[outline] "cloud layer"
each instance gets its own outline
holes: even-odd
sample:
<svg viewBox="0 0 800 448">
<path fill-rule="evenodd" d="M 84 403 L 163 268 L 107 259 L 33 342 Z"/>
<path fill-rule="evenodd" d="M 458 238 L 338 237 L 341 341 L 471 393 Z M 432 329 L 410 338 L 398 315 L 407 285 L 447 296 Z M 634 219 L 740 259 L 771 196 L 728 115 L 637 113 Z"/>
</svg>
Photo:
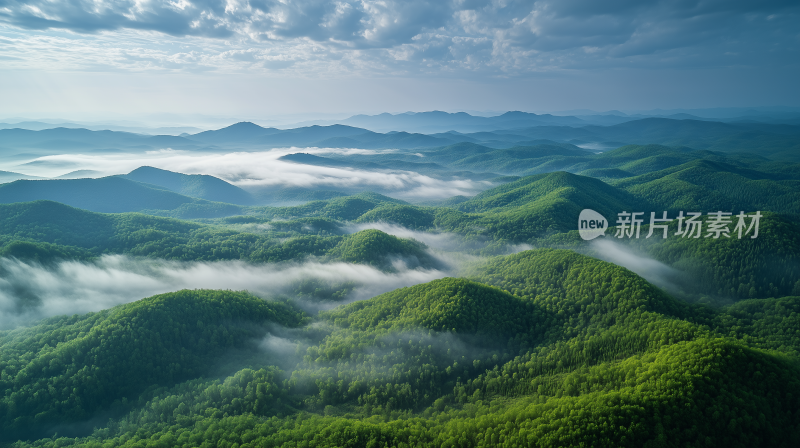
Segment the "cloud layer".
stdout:
<svg viewBox="0 0 800 448">
<path fill-rule="evenodd" d="M 278 160 L 283 155 L 299 152 L 321 154 L 376 153 L 382 151 L 314 148 L 285 148 L 259 152 L 243 152 L 216 154 L 166 150 L 144 154 L 96 155 L 67 154 L 41 157 L 23 164 L 16 162 L 2 166 L 10 171 L 39 176 L 53 177 L 77 170 L 96 170 L 96 176 L 125 174 L 141 166 L 150 166 L 188 174 L 206 174 L 218 177 L 246 189 L 254 190 L 273 187 L 305 187 L 356 191 L 367 190 L 383 192 L 399 198 L 413 199 L 441 199 L 459 195 L 472 195 L 491 186 L 490 183 L 455 178 L 447 180 L 437 179 L 416 172 L 395 170 L 369 171 L 365 170 L 297 164 Z"/>
<path fill-rule="evenodd" d="M 349 295 L 349 300 L 362 300 L 397 288 L 426 282 L 446 276 L 447 272 L 436 270 L 405 270 L 394 273 L 386 273 L 368 266 L 343 263 L 322 264 L 313 262 L 287 265 L 252 265 L 241 262 L 179 262 L 132 258 L 119 255 L 103 257 L 95 263 L 67 261 L 48 268 L 14 259 L 0 258 L 0 329 L 7 329 L 39 318 L 65 314 L 79 314 L 107 309 L 116 305 L 130 302 L 156 294 L 184 289 L 220 289 L 247 290 L 263 296 L 272 296 L 285 293 L 298 281 L 311 280 L 333 285 L 351 282 L 358 286 Z"/>
<path fill-rule="evenodd" d="M 797 28 L 800 6 L 792 1 L 726 1 L 722 0 L 656 1 L 618 1 L 570 0 L 566 1 L 462 0 L 439 1 L 425 0 L 304 0 L 288 2 L 273 0 L 171 0 L 160 2 L 136 0 L 69 0 L 54 2 L 47 0 L 0 0 L 0 22 L 8 25 L 0 31 L 1 55 L 10 65 L 31 66 L 46 62 L 58 65 L 130 70 L 245 70 L 340 73 L 369 72 L 389 74 L 416 72 L 454 73 L 463 71 L 513 75 L 526 72 L 605 67 L 656 66 L 756 66 L 764 64 L 797 65 L 790 57 L 798 53 Z"/>
</svg>

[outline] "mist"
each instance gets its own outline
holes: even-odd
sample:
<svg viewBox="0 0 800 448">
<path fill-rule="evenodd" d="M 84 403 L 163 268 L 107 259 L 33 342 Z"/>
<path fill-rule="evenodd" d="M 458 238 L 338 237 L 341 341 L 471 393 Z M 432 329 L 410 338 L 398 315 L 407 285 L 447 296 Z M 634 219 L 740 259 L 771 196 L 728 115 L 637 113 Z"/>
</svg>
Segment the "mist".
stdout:
<svg viewBox="0 0 800 448">
<path fill-rule="evenodd" d="M 626 268 L 642 277 L 649 282 L 673 294 L 683 295 L 686 282 L 686 274 L 656 260 L 635 252 L 629 247 L 606 238 L 592 241 L 590 245 L 594 251 L 592 255 L 598 258 Z"/>
<path fill-rule="evenodd" d="M 94 171 L 93 177 L 124 174 L 142 166 L 149 166 L 186 174 L 204 174 L 217 177 L 251 192 L 267 189 L 297 187 L 358 191 L 369 190 L 381 192 L 400 198 L 412 200 L 441 199 L 459 195 L 470 196 L 494 185 L 490 182 L 456 178 L 442 180 L 412 171 L 394 170 L 369 170 L 300 164 L 279 160 L 280 156 L 300 152 L 315 154 L 337 154 L 341 155 L 358 154 L 383 154 L 394 150 L 376 150 L 321 148 L 292 148 L 273 149 L 257 152 L 204 153 L 167 149 L 139 154 L 130 153 L 93 155 L 81 154 L 65 154 L 39 157 L 22 163 L 17 162 L 0 164 L 0 169 L 41 177 L 55 177 L 77 170 Z"/>
<path fill-rule="evenodd" d="M 414 239 L 428 246 L 429 248 L 448 251 L 453 251 L 462 249 L 465 242 L 463 237 L 457 234 L 444 232 L 438 233 L 419 231 L 414 230 L 395 224 L 383 222 L 372 222 L 348 225 L 343 228 L 347 233 L 354 233 L 368 229 L 375 229 L 400 238 L 409 238 Z"/>
<path fill-rule="evenodd" d="M 353 233 L 367 229 L 375 229 L 400 238 L 413 239 L 423 243 L 429 248 L 429 252 L 434 256 L 449 264 L 459 265 L 466 262 L 483 260 L 487 257 L 474 255 L 491 247 L 491 255 L 508 255 L 527 250 L 533 249 L 533 246 L 524 243 L 520 244 L 510 244 L 498 245 L 493 241 L 484 237 L 468 237 L 450 232 L 434 232 L 413 230 L 397 224 L 378 221 L 366 223 L 352 224 L 341 227 L 346 233 Z"/>
<path fill-rule="evenodd" d="M 338 285 L 349 281 L 353 286 L 345 301 L 363 300 L 400 287 L 418 284 L 447 276 L 450 272 L 433 269 L 407 269 L 389 273 L 364 265 L 344 263 L 320 263 L 314 261 L 296 264 L 276 264 L 254 265 L 239 261 L 199 262 L 182 262 L 134 258 L 122 255 L 107 255 L 94 262 L 64 261 L 48 267 L 11 258 L 0 258 L 0 330 L 28 324 L 37 319 L 59 315 L 80 314 L 102 310 L 157 294 L 184 289 L 220 289 L 245 290 L 266 298 L 279 296 L 289 293 L 297 282 L 312 280 L 327 285 Z M 316 304 L 306 299 L 299 304 L 304 307 L 331 308 L 339 303 Z"/>
</svg>

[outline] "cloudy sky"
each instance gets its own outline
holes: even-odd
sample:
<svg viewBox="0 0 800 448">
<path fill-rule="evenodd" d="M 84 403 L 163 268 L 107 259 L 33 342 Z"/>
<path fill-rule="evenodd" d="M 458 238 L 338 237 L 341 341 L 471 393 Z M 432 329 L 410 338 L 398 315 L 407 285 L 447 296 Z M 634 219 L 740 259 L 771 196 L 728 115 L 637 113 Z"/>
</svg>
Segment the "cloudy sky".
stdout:
<svg viewBox="0 0 800 448">
<path fill-rule="evenodd" d="M 681 0 L 556 0 L 534 1 L 496 0 L 341 0 L 0 0 L 0 116 L 48 114 L 62 116 L 96 113 L 106 117 L 159 113 L 256 116 L 312 112 L 344 113 L 418 110 L 525 110 L 689 108 L 727 106 L 800 106 L 800 1 Z"/>
</svg>

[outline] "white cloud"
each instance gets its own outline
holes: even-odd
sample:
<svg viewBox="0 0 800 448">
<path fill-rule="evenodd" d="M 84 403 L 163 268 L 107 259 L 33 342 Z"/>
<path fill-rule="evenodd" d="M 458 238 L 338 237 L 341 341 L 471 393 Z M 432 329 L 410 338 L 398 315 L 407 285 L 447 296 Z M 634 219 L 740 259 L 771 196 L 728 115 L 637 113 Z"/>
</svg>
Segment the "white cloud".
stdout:
<svg viewBox="0 0 800 448">
<path fill-rule="evenodd" d="M 188 174 L 206 174 L 218 177 L 243 188 L 251 190 L 268 187 L 312 187 L 337 188 L 353 190 L 379 190 L 400 198 L 416 199 L 431 198 L 437 199 L 461 195 L 472 195 L 488 187 L 489 183 L 456 178 L 447 180 L 437 179 L 415 172 L 394 170 L 371 171 L 355 169 L 298 164 L 277 160 L 283 155 L 300 152 L 316 154 L 370 154 L 388 152 L 357 149 L 296 148 L 282 148 L 259 152 L 243 152 L 212 154 L 170 150 L 152 151 L 142 154 L 97 155 L 69 154 L 41 157 L 24 164 L 6 164 L 6 170 L 37 176 L 53 177 L 75 170 L 93 170 L 104 175 L 125 174 L 141 166 L 150 166 Z"/>
<path fill-rule="evenodd" d="M 737 62 L 756 67 L 766 58 L 774 63 L 788 64 L 787 57 L 797 52 L 795 45 L 798 4 L 790 2 L 726 2 L 714 0 L 637 2 L 555 1 L 459 1 L 447 2 L 420 0 L 343 1 L 311 0 L 288 2 L 272 0 L 250 1 L 178 0 L 160 3 L 142 3 L 131 0 L 108 2 L 27 0 L 6 2 L 0 23 L 6 22 L 0 34 L 15 41 L 14 48 L 2 47 L 0 56 L 22 53 L 23 59 L 8 62 L 14 67 L 67 68 L 118 70 L 149 70 L 286 71 L 290 77 L 299 73 L 327 76 L 364 71 L 379 73 L 439 72 L 457 69 L 490 74 L 512 74 L 586 67 L 652 65 L 678 57 L 698 67 L 731 63 L 723 55 L 732 51 L 742 53 Z M 232 58 L 231 50 L 252 52 L 253 60 Z M 775 43 L 773 51 L 762 51 Z"/>
<path fill-rule="evenodd" d="M 618 265 L 628 269 L 644 278 L 651 283 L 673 293 L 682 292 L 681 288 L 676 282 L 686 275 L 686 274 L 664 264 L 659 261 L 635 252 L 630 248 L 606 238 L 601 238 L 591 242 L 591 245 L 596 252 L 593 255 L 601 259 Z"/>
<path fill-rule="evenodd" d="M 400 287 L 423 283 L 446 276 L 447 272 L 436 270 L 408 269 L 393 273 L 387 273 L 368 266 L 344 263 L 325 264 L 316 262 L 276 265 L 253 265 L 237 261 L 213 262 L 182 262 L 132 258 L 120 255 L 104 256 L 94 263 L 67 261 L 48 268 L 14 259 L 0 259 L 0 269 L 5 273 L 0 280 L 0 329 L 10 328 L 38 318 L 67 314 L 79 314 L 106 309 L 153 295 L 183 289 L 218 289 L 247 290 L 260 295 L 269 296 L 283 293 L 296 282 L 302 280 L 314 280 L 333 285 L 352 281 L 359 286 L 349 296 L 350 300 L 362 300 Z"/>
</svg>

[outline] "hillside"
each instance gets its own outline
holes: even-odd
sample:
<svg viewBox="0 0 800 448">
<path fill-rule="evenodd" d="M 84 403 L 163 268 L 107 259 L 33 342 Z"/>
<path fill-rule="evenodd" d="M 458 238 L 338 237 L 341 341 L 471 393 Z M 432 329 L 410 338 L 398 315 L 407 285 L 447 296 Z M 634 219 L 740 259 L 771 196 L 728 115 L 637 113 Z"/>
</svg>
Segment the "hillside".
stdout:
<svg viewBox="0 0 800 448">
<path fill-rule="evenodd" d="M 193 140 L 216 144 L 225 143 L 236 143 L 252 141 L 256 138 L 281 131 L 274 128 L 265 128 L 250 122 L 240 122 L 221 129 L 200 132 L 189 136 Z"/>
<path fill-rule="evenodd" d="M 83 433 L 83 438 L 38 440 L 35 446 L 89 446 L 100 443 L 126 447 L 156 441 L 172 446 L 191 446 L 203 441 L 220 445 L 306 444 L 317 446 L 361 446 L 375 442 L 387 444 L 493 446 L 502 444 L 634 446 L 657 446 L 667 440 L 683 446 L 702 439 L 706 446 L 792 446 L 797 443 L 800 384 L 796 363 L 800 340 L 794 330 L 800 297 L 744 302 L 729 309 L 716 310 L 680 303 L 626 269 L 566 250 L 537 250 L 493 259 L 476 268 L 474 279 L 495 284 L 500 288 L 470 280 L 449 278 L 401 289 L 322 313 L 303 336 L 282 333 L 295 344 L 306 341 L 302 356 L 286 381 L 270 356 L 243 357 L 239 369 L 222 380 L 201 377 L 149 392 L 118 406 L 121 417 L 111 426 Z M 33 369 L 69 350 L 91 355 L 97 384 L 106 387 L 104 406 L 138 385 L 134 379 L 166 371 L 157 364 L 121 383 L 113 373 L 126 361 L 103 357 L 107 349 L 129 346 L 171 318 L 179 330 L 162 336 L 159 354 L 168 355 L 173 340 L 185 332 L 207 332 L 187 353 L 188 359 L 214 360 L 216 351 L 200 351 L 201 344 L 236 346 L 244 335 L 261 327 L 225 327 L 234 315 L 216 316 L 223 299 L 245 320 L 260 323 L 275 321 L 291 326 L 312 322 L 297 312 L 240 293 L 182 292 L 155 297 L 94 315 L 50 319 L 35 327 L 0 333 L 0 342 L 14 360 L 17 350 L 34 353 L 29 347 L 46 347 L 36 355 L 6 369 L 31 369 L 34 377 L 16 375 L 8 387 L 37 383 L 57 385 L 69 380 L 59 370 Z M 21 417 L 65 421 L 74 418 L 70 406 L 59 411 L 50 395 L 40 395 L 36 410 L 20 412 Z M 215 339 L 227 330 L 232 338 Z M 82 397 L 90 391 L 67 391 Z M 109 339 L 96 339 L 108 329 Z M 183 374 L 196 378 L 194 369 Z"/>
<path fill-rule="evenodd" d="M 239 207 L 229 204 L 214 203 L 200 199 L 195 199 L 158 187 L 115 176 L 94 179 L 62 179 L 40 180 L 20 180 L 0 185 L 0 202 L 5 204 L 43 200 L 55 201 L 75 207 L 97 212 L 112 213 L 164 210 L 184 210 L 183 215 L 189 217 L 216 216 L 241 212 Z"/>
<path fill-rule="evenodd" d="M 456 209 L 469 215 L 440 211 L 436 219 L 436 224 L 451 231 L 470 232 L 469 227 L 481 226 L 481 234 L 497 240 L 516 242 L 526 242 L 552 234 L 574 229 L 581 210 L 589 208 L 611 216 L 619 211 L 634 208 L 649 208 L 644 201 L 614 187 L 595 179 L 563 172 L 557 172 L 527 177 L 490 189 L 456 205 Z"/>
<path fill-rule="evenodd" d="M 741 300 L 751 298 L 768 298 L 800 294 L 800 228 L 795 221 L 773 213 L 765 213 L 760 220 L 758 237 L 754 239 L 749 237 L 739 238 L 735 235 L 731 238 L 703 238 L 692 241 L 685 238 L 647 239 L 634 239 L 623 242 L 640 251 L 679 270 L 682 274 L 682 288 L 725 300 Z M 672 235 L 677 231 L 677 223 L 672 222 L 669 230 Z"/>
<path fill-rule="evenodd" d="M 492 287 L 462 279 L 448 278 L 397 290 L 367 300 L 342 307 L 325 315 L 336 325 L 361 331 L 370 330 L 412 331 L 419 328 L 437 331 L 450 331 L 460 334 L 479 334 L 484 338 L 507 340 L 521 334 L 528 333 L 546 313 L 526 305 L 523 301 L 516 297 Z"/>
<path fill-rule="evenodd" d="M 155 217 L 136 213 L 104 214 L 85 211 L 50 201 L 0 205 L 0 245 L 4 254 L 45 261 L 76 258 L 84 259 L 112 253 L 188 261 L 243 260 L 254 262 L 298 261 L 310 256 L 326 256 L 332 259 L 387 267 L 392 266 L 387 257 L 401 257 L 412 264 L 430 266 L 436 263 L 424 252 L 424 246 L 409 240 L 400 239 L 376 230 L 368 230 L 346 236 L 333 221 L 322 219 L 308 219 L 274 222 L 272 231 L 254 233 L 205 224 L 192 223 L 176 219 Z"/>
<path fill-rule="evenodd" d="M 58 128 L 34 131 L 22 129 L 0 129 L 0 147 L 29 150 L 38 155 L 57 154 L 65 150 L 85 149 L 113 153 L 121 149 L 138 152 L 168 148 L 197 151 L 214 151 L 224 148 L 237 150 L 270 147 L 310 147 L 419 150 L 468 143 L 499 149 L 534 146 L 545 139 L 556 144 L 597 146 L 607 149 L 633 144 L 638 145 L 658 144 L 735 154 L 749 153 L 773 160 L 800 162 L 796 152 L 800 147 L 800 127 L 795 124 L 772 124 L 752 122 L 723 122 L 688 116 L 658 117 L 630 117 L 608 116 L 612 119 L 586 121 L 582 118 L 511 112 L 495 117 L 480 117 L 440 112 L 355 117 L 340 124 L 304 126 L 292 129 L 265 128 L 249 122 L 240 122 L 227 127 L 178 137 L 170 135 L 150 135 L 116 131 Z M 516 156 L 498 153 L 496 157 L 512 159 Z M 394 122 L 399 127 L 387 128 L 385 123 Z"/>
<path fill-rule="evenodd" d="M 404 240 L 375 229 L 367 229 L 348 236 L 326 253 L 331 258 L 348 262 L 364 263 L 388 269 L 398 262 L 414 268 L 420 266 L 428 268 L 436 267 L 439 263 L 425 251 L 425 245 L 412 240 Z"/>
<path fill-rule="evenodd" d="M 3 319 L 0 334 L 0 443 L 15 447 L 184 446 L 290 447 L 562 447 L 800 447 L 800 165 L 794 161 L 797 126 L 744 122 L 704 121 L 687 114 L 660 119 L 617 115 L 594 121 L 512 112 L 496 118 L 432 112 L 352 118 L 370 128 L 339 125 L 277 129 L 246 122 L 181 138 L 78 130 L 0 132 L 0 146 L 34 159 L 24 171 L 50 162 L 35 158 L 55 148 L 137 153 L 155 145 L 242 154 L 279 147 L 280 160 L 298 171 L 344 172 L 343 177 L 300 186 L 275 183 L 254 196 L 215 177 L 175 173 L 145 166 L 126 175 L 94 179 L 22 180 L 0 185 L 0 311 Z M 668 222 L 668 238 L 646 238 L 650 213 L 702 212 L 705 235 L 711 211 L 762 213 L 757 235 L 688 238 L 677 234 L 677 221 Z M 601 213 L 612 227 L 602 237 L 586 242 L 577 234 L 578 216 L 586 208 Z M 360 189 L 366 177 L 408 184 L 406 189 L 378 191 L 421 192 L 412 202 Z M 615 221 L 622 211 L 644 212 L 640 238 L 615 238 Z M 127 304 L 93 313 L 51 317 L 61 309 L 100 310 L 112 303 Z M 254 292 L 188 290 L 198 283 Z M 405 122 L 409 131 L 380 133 L 380 125 Z M 314 145 L 317 150 L 290 149 L 291 145 Z M 68 177 L 92 174 L 77 168 Z M 469 121 L 472 133 L 457 129 Z"/>
<path fill-rule="evenodd" d="M 241 205 L 253 205 L 253 198 L 249 193 L 216 177 L 205 175 L 188 175 L 146 166 L 143 166 L 121 177 L 142 183 L 150 184 L 167 189 L 185 196 L 218 202 Z"/>
<path fill-rule="evenodd" d="M 81 422 L 99 410 L 125 399 L 134 400 L 146 389 L 155 385 L 168 386 L 207 374 L 212 365 L 232 350 L 252 344 L 253 338 L 262 337 L 267 323 L 296 326 L 304 320 L 302 314 L 280 303 L 269 303 L 245 293 L 195 290 L 164 294 L 90 315 L 53 318 L 29 328 L 0 333 L 0 366 L 3 382 L 0 410 L 1 440 L 5 442 L 46 432 L 56 423 Z M 51 402 L 60 403 L 52 408 Z"/>
<path fill-rule="evenodd" d="M 652 203 L 658 204 L 665 210 L 722 210 L 727 211 L 738 210 L 768 210 L 800 216 L 800 179 L 781 179 L 772 174 L 707 160 L 695 160 L 669 168 L 616 181 L 614 184 Z"/>
</svg>

